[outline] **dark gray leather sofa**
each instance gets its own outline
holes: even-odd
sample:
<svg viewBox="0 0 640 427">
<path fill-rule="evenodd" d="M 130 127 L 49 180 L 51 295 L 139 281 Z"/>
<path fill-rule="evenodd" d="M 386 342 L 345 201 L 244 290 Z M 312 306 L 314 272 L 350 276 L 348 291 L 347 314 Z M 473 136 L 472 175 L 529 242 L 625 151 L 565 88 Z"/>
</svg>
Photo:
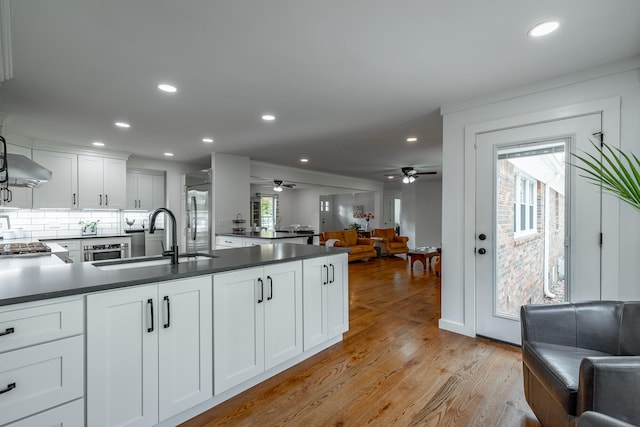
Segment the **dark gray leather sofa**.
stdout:
<svg viewBox="0 0 640 427">
<path fill-rule="evenodd" d="M 526 401 L 544 426 L 574 426 L 578 416 L 586 411 L 596 411 L 635 425 L 640 425 L 640 356 L 640 313 L 640 302 L 596 301 L 592 302 L 545 305 L 526 305 L 521 308 L 522 342 L 524 386 Z"/>
</svg>

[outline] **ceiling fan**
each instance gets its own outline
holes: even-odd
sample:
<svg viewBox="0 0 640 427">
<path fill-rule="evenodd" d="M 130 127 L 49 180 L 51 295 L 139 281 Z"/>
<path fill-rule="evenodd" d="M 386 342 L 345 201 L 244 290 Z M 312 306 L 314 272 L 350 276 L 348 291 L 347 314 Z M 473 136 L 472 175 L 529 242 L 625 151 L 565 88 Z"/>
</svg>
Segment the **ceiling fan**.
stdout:
<svg viewBox="0 0 640 427">
<path fill-rule="evenodd" d="M 413 183 L 419 175 L 436 175 L 439 173 L 436 171 L 425 171 L 423 172 L 419 171 L 414 167 L 401 167 L 401 174 L 391 174 L 385 175 L 387 178 L 392 179 L 396 177 L 402 177 L 402 182 L 406 184 Z"/>
<path fill-rule="evenodd" d="M 281 180 L 274 180 L 274 185 L 273 190 L 277 192 L 282 192 L 284 187 L 292 189 L 295 188 L 296 184 L 286 184 Z"/>
</svg>

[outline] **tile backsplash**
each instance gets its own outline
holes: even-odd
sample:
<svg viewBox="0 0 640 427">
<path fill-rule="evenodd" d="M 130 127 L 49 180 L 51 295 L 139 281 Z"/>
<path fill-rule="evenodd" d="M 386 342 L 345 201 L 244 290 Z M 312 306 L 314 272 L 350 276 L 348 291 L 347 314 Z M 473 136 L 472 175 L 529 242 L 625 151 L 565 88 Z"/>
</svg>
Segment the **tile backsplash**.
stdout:
<svg viewBox="0 0 640 427">
<path fill-rule="evenodd" d="M 148 228 L 149 212 L 131 211 L 114 211 L 92 210 L 74 211 L 68 210 L 21 209 L 17 210 L 0 210 L 0 215 L 9 217 L 11 229 L 23 228 L 24 232 L 24 237 L 36 239 L 51 238 L 78 237 L 82 235 L 82 226 L 78 223 L 82 221 L 86 222 L 98 220 L 97 235 L 115 235 L 122 234 L 124 230 L 130 228 L 126 223 L 124 218 L 135 219 L 135 223 L 131 228 L 141 229 L 144 221 L 145 228 Z M 161 229 L 164 215 L 160 215 L 156 224 Z"/>
</svg>

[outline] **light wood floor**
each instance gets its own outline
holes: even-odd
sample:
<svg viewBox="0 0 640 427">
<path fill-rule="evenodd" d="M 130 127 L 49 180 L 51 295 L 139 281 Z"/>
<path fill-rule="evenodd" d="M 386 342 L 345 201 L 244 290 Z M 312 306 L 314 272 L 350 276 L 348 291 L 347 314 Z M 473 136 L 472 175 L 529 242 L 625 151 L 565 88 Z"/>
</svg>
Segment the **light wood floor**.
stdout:
<svg viewBox="0 0 640 427">
<path fill-rule="evenodd" d="M 365 262 L 354 262 L 349 265 L 350 293 L 350 329 L 342 342 L 185 423 L 183 427 L 206 426 L 415 426 L 540 426 L 525 402 L 522 387 L 521 356 L 518 349 L 484 340 L 470 338 L 438 329 L 437 323 L 440 316 L 440 281 L 431 270 L 424 271 L 419 262 L 412 272 L 406 260 L 397 256 Z"/>
</svg>

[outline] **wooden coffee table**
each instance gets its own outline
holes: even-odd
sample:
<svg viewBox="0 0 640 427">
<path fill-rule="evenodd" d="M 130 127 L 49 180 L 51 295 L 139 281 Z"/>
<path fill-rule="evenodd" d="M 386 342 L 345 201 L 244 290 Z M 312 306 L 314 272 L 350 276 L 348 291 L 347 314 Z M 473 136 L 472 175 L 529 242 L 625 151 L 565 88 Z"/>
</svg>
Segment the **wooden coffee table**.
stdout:
<svg viewBox="0 0 640 427">
<path fill-rule="evenodd" d="M 426 271 L 431 265 L 431 259 L 436 256 L 438 257 L 442 254 L 437 251 L 430 251 L 432 252 L 426 251 L 413 249 L 408 252 L 409 260 L 410 258 L 411 269 L 413 269 L 415 261 L 421 261 Z"/>
</svg>

